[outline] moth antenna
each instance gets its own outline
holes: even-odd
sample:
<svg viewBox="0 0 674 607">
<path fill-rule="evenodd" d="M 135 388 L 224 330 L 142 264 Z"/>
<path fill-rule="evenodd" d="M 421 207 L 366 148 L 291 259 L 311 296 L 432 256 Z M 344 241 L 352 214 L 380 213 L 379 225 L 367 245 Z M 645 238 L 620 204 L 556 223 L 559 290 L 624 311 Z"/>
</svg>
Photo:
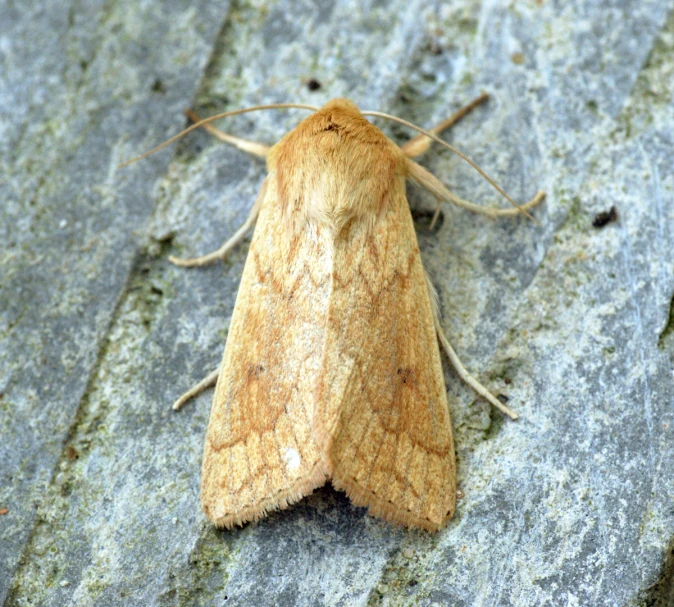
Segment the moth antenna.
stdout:
<svg viewBox="0 0 674 607">
<path fill-rule="evenodd" d="M 374 111 L 361 111 L 361 115 L 377 117 L 388 119 L 413 129 L 442 145 L 457 155 L 473 167 L 486 181 L 523 214 L 540 226 L 540 223 L 530 214 L 518 204 L 491 178 L 472 160 L 459 150 L 432 133 L 405 120 L 382 112 Z"/>
<path fill-rule="evenodd" d="M 116 168 L 120 169 L 138 161 L 162 149 L 197 128 L 207 123 L 226 117 L 260 110 L 289 108 L 304 109 L 316 112 L 321 108 L 305 104 L 283 103 L 278 104 L 260 105 L 221 113 L 201 120 L 193 124 L 176 135 L 167 140 L 161 144 L 137 157 L 136 157 L 121 164 Z"/>
</svg>

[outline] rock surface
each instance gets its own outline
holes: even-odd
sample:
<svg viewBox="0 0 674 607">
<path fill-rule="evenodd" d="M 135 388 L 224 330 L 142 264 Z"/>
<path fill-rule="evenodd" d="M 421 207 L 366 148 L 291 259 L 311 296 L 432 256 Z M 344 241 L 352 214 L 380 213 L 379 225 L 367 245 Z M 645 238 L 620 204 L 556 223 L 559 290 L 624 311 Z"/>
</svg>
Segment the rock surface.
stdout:
<svg viewBox="0 0 674 607">
<path fill-rule="evenodd" d="M 0 462 L 0 578 L 0 603 L 6 606 L 211 605 L 621 605 L 674 605 L 674 172 L 674 1 L 604 2 L 400 2 L 168 2 L 90 2 L 68 8 L 54 2 L 0 5 Z M 207 392 L 176 414 L 168 408 L 173 399 L 219 363 L 247 245 L 237 248 L 227 263 L 192 271 L 168 265 L 168 254 L 191 255 L 215 249 L 245 218 L 264 174 L 264 164 L 199 133 L 123 171 L 115 166 L 176 132 L 185 124 L 181 111 L 190 105 L 206 113 L 275 101 L 321 102 L 346 95 L 364 108 L 387 111 L 427 127 L 485 89 L 492 97 L 445 136 L 482 165 L 511 195 L 523 201 L 542 188 L 549 197 L 535 214 L 541 227 L 522 219 L 489 221 L 447 206 L 439 229 L 428 231 L 429 196 L 410 189 L 424 261 L 439 292 L 445 329 L 467 368 L 495 392 L 507 393 L 522 418 L 513 424 L 479 400 L 445 366 L 463 497 L 448 528 L 436 535 L 399 529 L 371 517 L 328 486 L 286 511 L 235 531 L 217 531 L 207 524 L 198 506 L 200 457 L 211 395 Z M 462 197 L 495 205 L 491 188 L 450 154 L 435 148 L 421 161 Z M 227 121 L 224 129 L 258 141 L 275 142 L 306 113 L 291 111 L 247 115 Z M 615 205 L 618 220 L 596 229 L 592 219 Z M 382 129 L 401 143 L 410 133 L 384 123 Z"/>
</svg>

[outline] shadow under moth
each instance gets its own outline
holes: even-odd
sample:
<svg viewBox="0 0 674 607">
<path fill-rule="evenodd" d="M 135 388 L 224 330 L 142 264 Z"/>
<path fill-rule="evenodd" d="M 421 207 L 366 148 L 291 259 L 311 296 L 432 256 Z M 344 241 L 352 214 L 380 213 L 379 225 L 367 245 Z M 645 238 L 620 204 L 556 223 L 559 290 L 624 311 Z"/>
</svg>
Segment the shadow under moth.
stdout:
<svg viewBox="0 0 674 607">
<path fill-rule="evenodd" d="M 513 418 L 518 417 L 468 374 L 441 330 L 433 287 L 425 274 L 405 190 L 407 179 L 425 188 L 439 201 L 448 201 L 491 218 L 525 213 L 544 198 L 542 191 L 522 207 L 501 210 L 479 206 L 457 197 L 412 159 L 425 151 L 434 140 L 450 148 L 436 135 L 487 98 L 485 94 L 430 131 L 421 132 L 400 148 L 364 117 L 378 112 L 362 112 L 347 99 L 332 99 L 271 147 L 222 133 L 206 122 L 240 110 L 197 122 L 187 130 L 202 126 L 224 141 L 266 159 L 268 172 L 247 221 L 218 251 L 190 260 L 170 258 L 177 265 L 198 266 L 222 259 L 255 226 L 230 325 L 221 366 L 175 402 L 175 409 L 207 387 L 216 384 L 205 444 L 201 480 L 201 503 L 208 518 L 220 528 L 241 525 L 298 501 L 328 481 L 372 514 L 403 525 L 437 531 L 453 516 L 456 499 L 455 453 L 439 346 L 440 342 L 457 372 L 477 393 Z M 275 107 L 309 107 L 281 103 Z"/>
</svg>

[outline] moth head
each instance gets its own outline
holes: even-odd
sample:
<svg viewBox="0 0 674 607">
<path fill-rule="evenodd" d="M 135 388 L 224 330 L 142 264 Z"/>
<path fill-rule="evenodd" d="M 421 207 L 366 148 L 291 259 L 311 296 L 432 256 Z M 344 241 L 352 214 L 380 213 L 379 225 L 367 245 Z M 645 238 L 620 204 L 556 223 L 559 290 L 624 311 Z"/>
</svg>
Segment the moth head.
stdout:
<svg viewBox="0 0 674 607">
<path fill-rule="evenodd" d="M 336 98 L 329 101 L 321 108 L 321 112 L 325 111 L 336 110 L 342 111 L 348 113 L 349 112 L 355 116 L 362 116 L 362 115 L 357 105 L 351 101 L 345 98 Z"/>
</svg>

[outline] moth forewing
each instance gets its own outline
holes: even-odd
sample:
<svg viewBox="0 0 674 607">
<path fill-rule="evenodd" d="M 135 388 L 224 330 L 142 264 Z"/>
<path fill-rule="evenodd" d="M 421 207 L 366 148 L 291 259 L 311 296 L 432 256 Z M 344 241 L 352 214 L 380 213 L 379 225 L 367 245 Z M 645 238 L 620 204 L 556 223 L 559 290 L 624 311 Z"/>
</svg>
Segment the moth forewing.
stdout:
<svg viewBox="0 0 674 607">
<path fill-rule="evenodd" d="M 202 469 L 201 500 L 204 511 L 216 525 L 229 527 L 262 517 L 269 511 L 287 506 L 325 483 L 327 476 L 321 454 L 312 434 L 313 379 L 319 372 L 329 285 L 329 241 L 308 236 L 309 225 L 292 235 L 283 221 L 276 177 L 271 172 L 239 288 L 215 393 L 206 437 Z"/>
<path fill-rule="evenodd" d="M 354 224 L 350 230 L 336 238 L 333 265 L 333 281 L 314 425 L 319 443 L 329 459 L 333 485 L 344 490 L 356 504 L 369 507 L 371 513 L 400 524 L 438 530 L 454 512 L 456 492 L 455 459 L 448 405 L 430 295 L 422 265 L 412 219 L 405 195 L 403 177 L 391 181 L 386 207 L 372 231 L 365 223 Z"/>
</svg>

